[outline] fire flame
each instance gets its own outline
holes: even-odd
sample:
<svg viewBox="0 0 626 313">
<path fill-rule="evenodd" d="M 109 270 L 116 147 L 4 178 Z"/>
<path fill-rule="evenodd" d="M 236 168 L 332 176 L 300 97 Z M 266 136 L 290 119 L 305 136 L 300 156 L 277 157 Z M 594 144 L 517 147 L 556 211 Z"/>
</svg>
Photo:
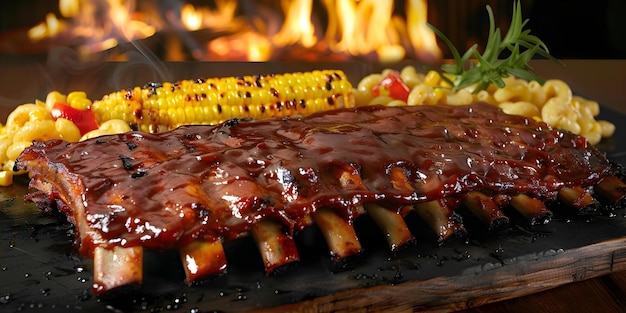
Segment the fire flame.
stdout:
<svg viewBox="0 0 626 313">
<path fill-rule="evenodd" d="M 184 4 L 181 9 L 180 17 L 183 24 L 188 30 L 193 31 L 205 28 L 219 28 L 230 24 L 234 19 L 237 8 L 237 1 L 233 0 L 215 0 L 215 9 L 204 8 L 204 7 L 197 8 L 193 5 L 188 3 Z"/>
<path fill-rule="evenodd" d="M 395 1 L 391 0 L 322 0 L 328 14 L 327 27 L 323 38 L 333 52 L 340 53 L 344 52 L 356 56 L 366 56 L 374 53 L 380 62 L 393 62 L 401 60 L 410 54 L 427 61 L 434 61 L 441 58 L 442 53 L 438 46 L 434 32 L 426 26 L 427 18 L 427 0 L 407 0 L 405 9 L 406 13 L 406 19 L 393 14 Z M 272 46 L 279 48 L 287 47 L 298 44 L 309 49 L 319 43 L 313 21 L 313 0 L 282 0 L 281 5 L 285 18 L 281 28 L 275 35 L 267 34 Z M 262 36 L 248 36 L 249 41 L 247 47 L 254 49 L 260 45 L 265 46 L 267 39 L 263 38 L 263 43 L 259 43 L 254 39 Z M 225 39 L 221 38 L 219 45 L 209 45 L 209 50 L 218 46 L 223 47 Z M 241 35 L 236 35 L 233 41 L 238 41 Z M 268 59 L 272 56 L 268 54 L 264 57 Z"/>
<path fill-rule="evenodd" d="M 38 24 L 30 29 L 27 34 L 30 39 L 36 40 L 40 40 L 47 37 L 52 37 L 60 33 L 66 27 L 65 23 L 59 20 L 54 13 L 48 13 L 46 16 L 45 21 Z"/>
<path fill-rule="evenodd" d="M 405 57 L 407 52 L 401 41 L 408 34 L 412 45 L 412 49 L 418 53 L 418 57 L 431 60 L 441 58 L 441 51 L 436 42 L 435 34 L 426 27 L 427 15 L 427 5 L 426 0 L 408 0 L 406 6 L 407 18 L 405 22 L 401 17 L 393 15 L 394 1 L 390 0 L 379 1 L 375 0 L 365 0 L 356 2 L 351 0 L 323 0 L 329 12 L 329 26 L 325 37 L 330 43 L 333 50 L 340 51 L 347 51 L 354 55 L 365 55 L 376 51 L 380 61 L 387 62 L 399 61 Z"/>
<path fill-rule="evenodd" d="M 313 25 L 311 21 L 313 1 L 311 0 L 303 0 L 287 1 L 283 0 L 282 4 L 285 9 L 286 17 L 282 28 L 279 33 L 274 36 L 273 43 L 280 47 L 296 43 L 300 43 L 305 47 L 310 48 L 317 42 L 317 38 L 315 37 Z"/>
<path fill-rule="evenodd" d="M 341 55 L 360 56 L 367 58 L 375 57 L 382 62 L 395 62 L 408 57 L 428 61 L 435 61 L 441 58 L 441 53 L 434 33 L 426 26 L 427 16 L 427 0 L 405 0 L 404 17 L 393 13 L 398 1 L 392 0 L 321 0 L 322 7 L 326 9 L 326 25 L 320 25 L 319 17 L 314 13 L 314 0 L 281 0 L 279 8 L 271 7 L 270 18 L 252 17 L 251 12 L 262 6 L 253 2 L 245 3 L 246 6 L 258 6 L 252 9 L 244 7 L 240 8 L 238 0 L 215 0 L 212 8 L 195 6 L 182 0 L 162 2 L 172 11 L 161 11 L 163 25 L 150 26 L 149 22 L 138 19 L 144 16 L 135 13 L 135 0 L 59 0 L 60 18 L 49 12 L 44 21 L 29 30 L 28 35 L 33 41 L 48 38 L 60 38 L 72 44 L 79 43 L 90 51 L 100 51 L 116 46 L 120 40 L 128 41 L 153 36 L 160 26 L 176 30 L 178 36 L 186 36 L 185 44 L 189 45 L 189 35 L 180 31 L 217 30 L 229 30 L 228 34 L 213 38 L 202 48 L 203 43 L 197 42 L 193 47 L 196 52 L 198 46 L 207 51 L 205 56 L 193 54 L 194 59 L 203 59 L 265 61 L 270 60 L 277 51 L 287 51 L 297 45 L 312 51 L 323 50 Z M 232 27 L 240 24 L 242 19 L 236 15 L 240 10 L 244 12 L 243 20 L 247 23 L 247 27 Z M 280 25 L 281 12 L 284 19 Z"/>
<path fill-rule="evenodd" d="M 57 38 L 78 46 L 90 52 L 105 50 L 116 46 L 119 40 L 130 41 L 140 38 L 146 38 L 156 33 L 156 28 L 134 18 L 131 14 L 134 10 L 134 1 L 114 0 L 100 0 L 96 1 L 84 0 L 59 0 L 59 11 L 64 19 L 59 19 L 52 13 L 47 14 L 46 20 L 29 29 L 27 35 L 32 40 L 41 40 L 47 38 Z"/>
</svg>

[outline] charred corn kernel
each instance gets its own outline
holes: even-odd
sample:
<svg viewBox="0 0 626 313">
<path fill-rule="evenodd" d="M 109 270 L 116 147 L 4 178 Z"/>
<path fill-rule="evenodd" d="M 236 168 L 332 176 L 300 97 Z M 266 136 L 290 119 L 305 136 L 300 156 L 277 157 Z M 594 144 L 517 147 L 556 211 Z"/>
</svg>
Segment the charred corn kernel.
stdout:
<svg viewBox="0 0 626 313">
<path fill-rule="evenodd" d="M 214 124 L 233 118 L 261 119 L 308 114 L 321 110 L 326 110 L 344 107 L 354 107 L 354 99 L 352 93 L 352 86 L 344 72 L 337 70 L 318 70 L 318 71 L 281 74 L 187 80 L 173 83 L 149 83 L 142 88 L 138 87 L 110 94 L 99 100 L 92 103 L 91 107 L 99 123 L 112 119 L 121 119 L 136 129 L 149 132 L 171 129 L 186 124 Z"/>
<path fill-rule="evenodd" d="M 89 109 L 92 103 L 90 99 L 88 99 L 86 93 L 82 91 L 74 91 L 69 93 L 66 97 L 66 103 L 72 107 L 79 110 L 84 110 Z"/>
</svg>

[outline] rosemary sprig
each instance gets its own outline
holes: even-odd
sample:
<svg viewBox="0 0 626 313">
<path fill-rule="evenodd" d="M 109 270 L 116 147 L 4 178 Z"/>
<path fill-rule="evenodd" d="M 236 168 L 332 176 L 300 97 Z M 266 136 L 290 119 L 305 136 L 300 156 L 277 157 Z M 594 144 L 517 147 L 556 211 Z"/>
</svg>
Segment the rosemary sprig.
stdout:
<svg viewBox="0 0 626 313">
<path fill-rule="evenodd" d="M 528 21 L 522 19 L 521 1 L 517 0 L 513 5 L 512 19 L 508 30 L 503 39 L 501 35 L 501 31 L 496 25 L 492 9 L 489 5 L 486 6 L 489 16 L 490 25 L 487 43 L 481 56 L 475 43 L 462 56 L 447 37 L 432 25 L 427 24 L 449 48 L 454 60 L 454 64 L 442 64 L 441 70 L 450 75 L 453 79 L 442 74 L 442 78 L 452 86 L 453 90 L 457 90 L 475 85 L 473 92 L 477 92 L 485 89 L 492 83 L 501 88 L 505 85 L 503 78 L 512 75 L 529 81 L 533 80 L 543 83 L 541 79 L 533 73 L 528 63 L 536 54 L 560 63 L 561 62 L 549 54 L 548 49 L 541 39 L 531 34 L 529 29 L 524 29 Z M 508 56 L 501 58 L 507 50 Z"/>
</svg>

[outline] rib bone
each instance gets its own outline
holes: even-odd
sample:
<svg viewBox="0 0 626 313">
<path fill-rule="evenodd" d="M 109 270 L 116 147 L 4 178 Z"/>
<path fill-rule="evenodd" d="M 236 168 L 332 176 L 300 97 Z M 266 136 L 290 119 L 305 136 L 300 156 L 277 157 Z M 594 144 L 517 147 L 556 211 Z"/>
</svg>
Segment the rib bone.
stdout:
<svg viewBox="0 0 626 313">
<path fill-rule="evenodd" d="M 596 192 L 605 200 L 612 204 L 616 204 L 623 199 L 626 195 L 626 183 L 623 182 L 618 178 L 614 176 L 608 176 L 601 180 L 599 184 L 595 188 Z"/>
<path fill-rule="evenodd" d="M 414 239 L 405 222 L 401 215 L 375 203 L 365 203 L 365 208 L 379 228 L 385 233 L 387 241 L 391 250 L 394 251 L 398 249 Z"/>
<path fill-rule="evenodd" d="M 588 190 L 585 189 L 580 186 L 576 186 L 574 187 L 564 188 L 559 191 L 557 196 L 560 201 L 565 204 L 571 207 L 580 211 L 582 209 L 590 206 L 596 202 L 596 201 Z"/>
<path fill-rule="evenodd" d="M 436 200 L 418 203 L 414 206 L 419 216 L 425 221 L 438 237 L 438 242 L 443 242 L 458 231 L 465 231 L 463 225 L 453 216 L 452 212 L 443 201 L 443 199 Z"/>
<path fill-rule="evenodd" d="M 213 274 L 217 274 L 225 272 L 227 266 L 227 262 L 222 243 L 218 241 L 210 242 L 200 240 L 196 240 L 185 246 L 181 247 L 180 252 L 181 260 L 182 260 L 187 282 L 193 282 L 200 278 L 208 276 Z"/>
<path fill-rule="evenodd" d="M 540 200 L 536 198 L 531 197 L 525 194 L 518 194 L 511 197 L 510 205 L 520 213 L 523 217 L 529 221 L 531 225 L 541 224 L 545 224 L 550 221 L 552 216 L 552 212 L 546 208 L 545 204 Z"/>
<path fill-rule="evenodd" d="M 95 294 L 99 294 L 120 286 L 135 284 L 141 284 L 143 277 L 143 248 L 139 246 L 131 247 L 124 247 L 116 246 L 111 250 L 100 247 L 94 248 L 94 280 L 92 289 Z"/>
<path fill-rule="evenodd" d="M 253 225 L 251 233 L 261 254 L 263 260 L 266 273 L 271 273 L 277 268 L 292 262 L 299 261 L 299 255 L 293 238 L 285 233 L 279 223 L 268 220 L 263 220 Z"/>
<path fill-rule="evenodd" d="M 315 222 L 320 229 L 328 245 L 332 255 L 336 260 L 340 260 L 352 255 L 356 254 L 362 251 L 362 248 L 353 226 L 349 224 L 346 220 L 339 216 L 330 209 L 328 208 L 320 208 L 315 212 L 314 217 Z"/>
<path fill-rule="evenodd" d="M 509 218 L 505 216 L 498 206 L 493 200 L 492 198 L 481 192 L 475 191 L 471 191 L 463 198 L 463 204 L 484 224 L 488 226 L 490 230 L 491 230 L 509 222 Z"/>
</svg>

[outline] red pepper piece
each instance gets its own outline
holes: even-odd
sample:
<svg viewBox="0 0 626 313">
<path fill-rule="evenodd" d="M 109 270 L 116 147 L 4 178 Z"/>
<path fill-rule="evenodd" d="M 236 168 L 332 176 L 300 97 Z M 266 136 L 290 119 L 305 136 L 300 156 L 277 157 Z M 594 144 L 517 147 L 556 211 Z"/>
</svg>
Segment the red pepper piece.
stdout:
<svg viewBox="0 0 626 313">
<path fill-rule="evenodd" d="M 79 128 L 81 135 L 93 130 L 98 129 L 98 124 L 93 113 L 90 109 L 84 110 L 79 110 L 74 108 L 67 104 L 58 102 L 53 105 L 51 113 L 54 119 L 63 118 L 67 119 L 71 121 Z"/>
<path fill-rule="evenodd" d="M 375 96 L 388 96 L 394 99 L 401 100 L 406 102 L 410 93 L 410 89 L 402 79 L 398 71 L 392 71 L 384 77 L 380 82 L 373 87 L 372 92 Z"/>
</svg>

